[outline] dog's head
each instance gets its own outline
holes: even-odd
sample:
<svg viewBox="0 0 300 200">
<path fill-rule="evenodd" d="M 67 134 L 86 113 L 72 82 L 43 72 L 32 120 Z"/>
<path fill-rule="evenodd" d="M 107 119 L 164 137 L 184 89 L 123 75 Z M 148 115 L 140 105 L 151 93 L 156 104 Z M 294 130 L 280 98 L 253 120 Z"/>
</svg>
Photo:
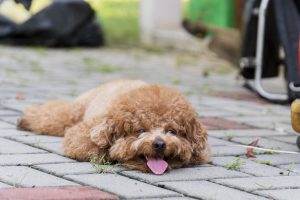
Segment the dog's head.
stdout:
<svg viewBox="0 0 300 200">
<path fill-rule="evenodd" d="M 91 139 L 99 146 L 108 150 L 110 159 L 121 162 L 130 169 L 137 169 L 146 172 L 151 171 L 156 174 L 163 174 L 167 169 L 178 168 L 193 163 L 202 163 L 207 162 L 209 155 L 206 132 L 199 120 L 197 114 L 186 99 L 176 91 L 172 89 L 155 85 L 151 85 L 131 91 L 129 94 L 124 95 L 112 109 L 91 131 Z"/>
</svg>

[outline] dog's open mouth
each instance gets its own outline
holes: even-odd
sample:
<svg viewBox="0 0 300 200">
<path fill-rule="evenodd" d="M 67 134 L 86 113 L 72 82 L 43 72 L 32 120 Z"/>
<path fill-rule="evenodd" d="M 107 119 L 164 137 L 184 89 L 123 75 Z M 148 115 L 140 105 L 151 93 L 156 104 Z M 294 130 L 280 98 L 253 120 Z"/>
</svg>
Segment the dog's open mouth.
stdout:
<svg viewBox="0 0 300 200">
<path fill-rule="evenodd" d="M 146 157 L 147 163 L 147 165 L 152 172 L 157 175 L 161 175 L 162 174 L 166 171 L 168 167 L 168 163 L 162 158 L 164 157 L 158 158 L 160 157 L 154 158 L 150 157 Z"/>
</svg>

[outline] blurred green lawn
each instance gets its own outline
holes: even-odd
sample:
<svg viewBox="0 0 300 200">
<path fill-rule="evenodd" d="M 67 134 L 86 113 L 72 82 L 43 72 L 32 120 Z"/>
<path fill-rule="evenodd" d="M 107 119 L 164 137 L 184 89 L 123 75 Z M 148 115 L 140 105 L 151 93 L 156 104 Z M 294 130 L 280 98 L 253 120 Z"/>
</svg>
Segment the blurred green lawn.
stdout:
<svg viewBox="0 0 300 200">
<path fill-rule="evenodd" d="M 139 46 L 139 23 L 138 19 L 139 13 L 139 0 L 87 0 L 96 12 L 98 17 L 101 21 L 102 26 L 104 30 L 107 43 L 110 46 Z M 183 0 L 183 7 L 184 17 L 187 13 L 187 6 L 189 0 Z"/>
</svg>

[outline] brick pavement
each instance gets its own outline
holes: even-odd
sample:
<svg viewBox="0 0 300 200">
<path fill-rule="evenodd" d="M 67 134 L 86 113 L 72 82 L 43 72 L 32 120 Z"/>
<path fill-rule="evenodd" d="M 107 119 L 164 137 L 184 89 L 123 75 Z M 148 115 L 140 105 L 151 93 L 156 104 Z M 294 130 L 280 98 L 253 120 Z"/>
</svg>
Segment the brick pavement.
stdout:
<svg viewBox="0 0 300 200">
<path fill-rule="evenodd" d="M 0 199 L 36 198 L 45 199 L 50 198 L 44 193 L 58 193 L 51 199 L 112 199 L 116 198 L 127 199 L 237 199 L 294 199 L 300 195 L 300 154 L 275 154 L 268 151 L 256 151 L 256 158 L 246 159 L 245 148 L 233 146 L 237 144 L 247 144 L 258 138 L 260 147 L 294 151 L 298 151 L 295 142 L 297 137 L 290 125 L 289 106 L 271 104 L 258 98 L 243 88 L 241 81 L 236 79 L 236 71 L 233 69 L 221 74 L 215 73 L 214 69 L 230 65 L 207 51 L 197 56 L 192 56 L 174 52 L 163 53 L 147 52 L 142 50 L 94 49 L 49 50 L 40 48 L 23 48 L 0 46 L 0 195 Z M 163 84 L 176 88 L 188 97 L 198 111 L 209 131 L 209 142 L 212 146 L 212 158 L 210 164 L 174 170 L 162 176 L 157 176 L 128 170 L 119 166 L 94 166 L 86 161 L 82 163 L 62 156 L 62 138 L 36 135 L 29 132 L 15 130 L 15 123 L 28 104 L 40 103 L 53 99 L 70 99 L 84 91 L 106 81 L 119 78 L 133 78 Z M 209 75 L 203 72 L 210 68 Z"/>
</svg>

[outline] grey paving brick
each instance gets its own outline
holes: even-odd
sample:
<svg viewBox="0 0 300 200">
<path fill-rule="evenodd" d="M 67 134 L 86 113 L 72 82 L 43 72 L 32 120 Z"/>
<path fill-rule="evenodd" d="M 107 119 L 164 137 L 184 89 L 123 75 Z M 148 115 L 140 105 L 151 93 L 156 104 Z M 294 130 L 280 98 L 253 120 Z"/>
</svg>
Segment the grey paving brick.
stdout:
<svg viewBox="0 0 300 200">
<path fill-rule="evenodd" d="M 271 122 L 281 122 L 290 123 L 290 118 L 285 116 L 265 116 L 261 117 L 253 116 L 239 116 L 235 117 L 225 117 L 228 119 L 233 121 L 247 123 L 245 124 L 252 122 L 262 123 L 262 122 L 266 123 Z"/>
<path fill-rule="evenodd" d="M 212 157 L 213 156 L 229 156 L 244 155 L 246 153 L 246 149 L 242 147 L 228 146 L 215 146 L 211 148 Z"/>
<path fill-rule="evenodd" d="M 9 123 L 1 121 L 0 122 L 0 129 L 14 129 L 15 127 L 16 126 Z"/>
<path fill-rule="evenodd" d="M 97 173 L 97 168 L 93 167 L 93 165 L 91 163 L 87 162 L 78 162 L 74 163 L 68 163 L 50 164 L 46 164 L 33 166 L 36 168 L 44 170 L 42 171 L 47 171 L 47 172 L 62 176 L 66 175 L 77 174 L 86 174 Z M 101 165 L 100 168 L 103 172 L 108 173 L 113 173 L 122 171 L 124 168 L 116 166 L 112 166 L 104 165 L 106 166 Z"/>
<path fill-rule="evenodd" d="M 0 137 L 4 137 L 9 138 L 15 136 L 24 136 L 35 135 L 32 133 L 27 131 L 23 131 L 15 130 L 15 126 L 14 129 L 1 129 L 0 127 Z"/>
<path fill-rule="evenodd" d="M 257 194 L 260 194 L 265 195 L 269 197 L 273 198 L 277 200 L 290 200 L 297 199 L 300 195 L 300 189 L 282 189 L 280 190 L 268 190 L 258 191 Z"/>
<path fill-rule="evenodd" d="M 12 124 L 16 124 L 18 119 L 21 117 L 19 116 L 1 116 L 0 119 L 5 122 L 11 123 Z"/>
<path fill-rule="evenodd" d="M 228 170 L 224 168 L 220 167 L 198 167 L 196 168 L 184 168 L 171 170 L 170 172 L 163 175 L 157 176 L 147 173 L 143 173 L 135 171 L 125 171 L 121 172 L 122 174 L 132 178 L 145 181 L 151 183 L 155 183 L 163 181 L 175 181 L 196 180 L 204 180 L 218 178 L 240 177 L 244 177 L 249 176 L 249 175 L 239 172 Z"/>
<path fill-rule="evenodd" d="M 273 140 L 284 142 L 294 145 L 296 145 L 296 143 L 297 137 L 300 135 L 292 135 L 288 136 L 283 136 L 267 137 L 268 138 L 269 138 Z"/>
<path fill-rule="evenodd" d="M 225 140 L 220 139 L 211 137 L 208 137 L 208 143 L 212 146 L 222 146 L 229 145 L 233 145 L 236 144 Z"/>
<path fill-rule="evenodd" d="M 192 200 L 196 198 L 186 197 L 182 195 L 181 197 L 173 197 L 159 198 L 160 200 Z M 147 200 L 157 200 L 158 198 L 147 198 Z M 139 197 L 138 199 L 140 199 Z"/>
<path fill-rule="evenodd" d="M 279 166 L 280 168 L 295 172 L 296 173 L 300 174 L 300 164 L 297 164 L 292 163 L 285 165 L 281 165 Z"/>
<path fill-rule="evenodd" d="M 9 185 L 4 183 L 0 182 L 0 189 L 6 188 L 10 188 L 13 187 Z"/>
<path fill-rule="evenodd" d="M 227 156 L 228 157 L 213 157 L 212 160 L 212 164 L 225 167 L 227 168 L 229 166 L 239 162 L 241 164 L 236 170 L 236 171 L 240 171 L 254 176 L 280 176 L 289 174 L 290 175 L 299 175 L 295 173 L 290 173 L 289 171 L 285 170 L 272 166 L 270 166 L 266 164 L 262 164 L 255 162 L 250 159 Z M 239 161 L 236 160 L 239 159 Z"/>
<path fill-rule="evenodd" d="M 53 176 L 28 167 L 22 166 L 9 166 L 7 167 L 0 167 L 0 179 L 14 186 L 30 187 L 34 187 L 55 186 L 66 186 L 79 185 L 77 184 L 72 182 L 64 179 Z"/>
<path fill-rule="evenodd" d="M 157 197 L 180 196 L 177 193 L 151 185 L 131 179 L 115 174 L 89 174 L 85 175 L 67 175 L 66 177 L 88 185 L 93 186 L 98 188 L 118 195 L 122 197 L 129 198 L 134 198 Z"/>
<path fill-rule="evenodd" d="M 37 143 L 36 146 L 38 147 L 46 150 L 60 155 L 64 155 L 63 144 L 62 142 L 58 142 L 46 143 L 40 142 L 42 143 Z"/>
<path fill-rule="evenodd" d="M 0 109 L 0 116 L 20 116 L 21 114 L 22 113 L 9 109 Z"/>
<path fill-rule="evenodd" d="M 233 140 L 231 141 L 237 142 L 242 144 L 247 145 L 253 141 L 257 139 L 259 139 L 258 145 L 256 146 L 270 149 L 284 150 L 287 151 L 293 151 L 297 152 L 298 150 L 297 146 L 295 145 L 293 145 L 282 142 L 271 140 L 270 138 L 254 137 L 235 137 L 231 139 Z"/>
<path fill-rule="evenodd" d="M 247 129 L 245 130 L 214 130 L 208 131 L 208 135 L 211 136 L 219 138 L 223 138 L 227 139 L 228 137 L 232 138 L 237 137 L 245 137 L 256 136 L 254 137 L 263 136 L 283 136 L 288 135 L 288 133 L 275 131 L 274 130 L 260 129 Z"/>
<path fill-rule="evenodd" d="M 273 122 L 271 121 L 247 121 L 249 122 L 245 122 L 241 123 L 244 124 L 255 127 L 260 128 L 266 129 L 281 130 L 285 130 L 286 125 L 283 125 L 283 123 L 274 121 Z"/>
<path fill-rule="evenodd" d="M 216 179 L 212 181 L 214 182 L 231 187 L 232 187 L 247 191 L 263 190 L 270 189 L 278 189 L 291 188 L 295 188 L 299 187 L 300 189 L 300 180 L 299 176 L 278 176 L 274 177 L 254 177 L 242 178 Z"/>
<path fill-rule="evenodd" d="M 178 191 L 186 195 L 188 195 L 197 198 L 205 199 L 224 200 L 232 200 L 249 199 L 247 200 L 257 199 L 262 200 L 267 198 L 262 197 L 252 194 L 235 189 L 230 188 L 217 184 L 206 181 L 186 181 L 182 182 L 165 182 L 159 183 L 165 186 L 167 188 Z"/>
<path fill-rule="evenodd" d="M 12 136 L 9 138 L 13 138 L 15 140 L 20 141 L 24 143 L 32 144 L 45 143 L 61 142 L 63 141 L 63 137 L 59 137 L 43 135 L 28 135 L 24 136 Z"/>
<path fill-rule="evenodd" d="M 256 161 L 267 161 L 272 162 L 273 165 L 279 165 L 290 164 L 294 162 L 296 163 L 300 163 L 299 156 L 299 154 L 274 154 L 272 155 L 257 155 L 256 158 L 253 159 Z"/>
<path fill-rule="evenodd" d="M 226 117 L 233 116 L 237 115 L 237 113 L 223 110 L 209 109 L 211 110 L 204 110 L 200 108 L 199 111 L 200 116 L 203 117 Z"/>
<path fill-rule="evenodd" d="M 33 153 L 41 153 L 46 152 L 40 149 L 34 148 L 30 146 L 13 141 L 7 139 L 1 138 L 0 139 L 0 154 L 10 154 Z"/>
<path fill-rule="evenodd" d="M 254 109 L 250 107 L 246 107 L 246 105 L 240 106 L 241 105 L 228 104 L 230 105 L 225 106 L 220 105 L 221 108 L 228 111 L 233 112 L 235 112 L 239 114 L 240 115 L 258 115 L 258 116 L 264 113 L 262 111 L 258 109 Z"/>
<path fill-rule="evenodd" d="M 0 155 L 0 165 L 32 165 L 50 163 L 55 163 L 70 162 L 74 162 L 74 160 L 54 154 L 46 153 L 40 154 L 36 153 L 38 154 L 16 154 L 4 155 Z"/>
</svg>

